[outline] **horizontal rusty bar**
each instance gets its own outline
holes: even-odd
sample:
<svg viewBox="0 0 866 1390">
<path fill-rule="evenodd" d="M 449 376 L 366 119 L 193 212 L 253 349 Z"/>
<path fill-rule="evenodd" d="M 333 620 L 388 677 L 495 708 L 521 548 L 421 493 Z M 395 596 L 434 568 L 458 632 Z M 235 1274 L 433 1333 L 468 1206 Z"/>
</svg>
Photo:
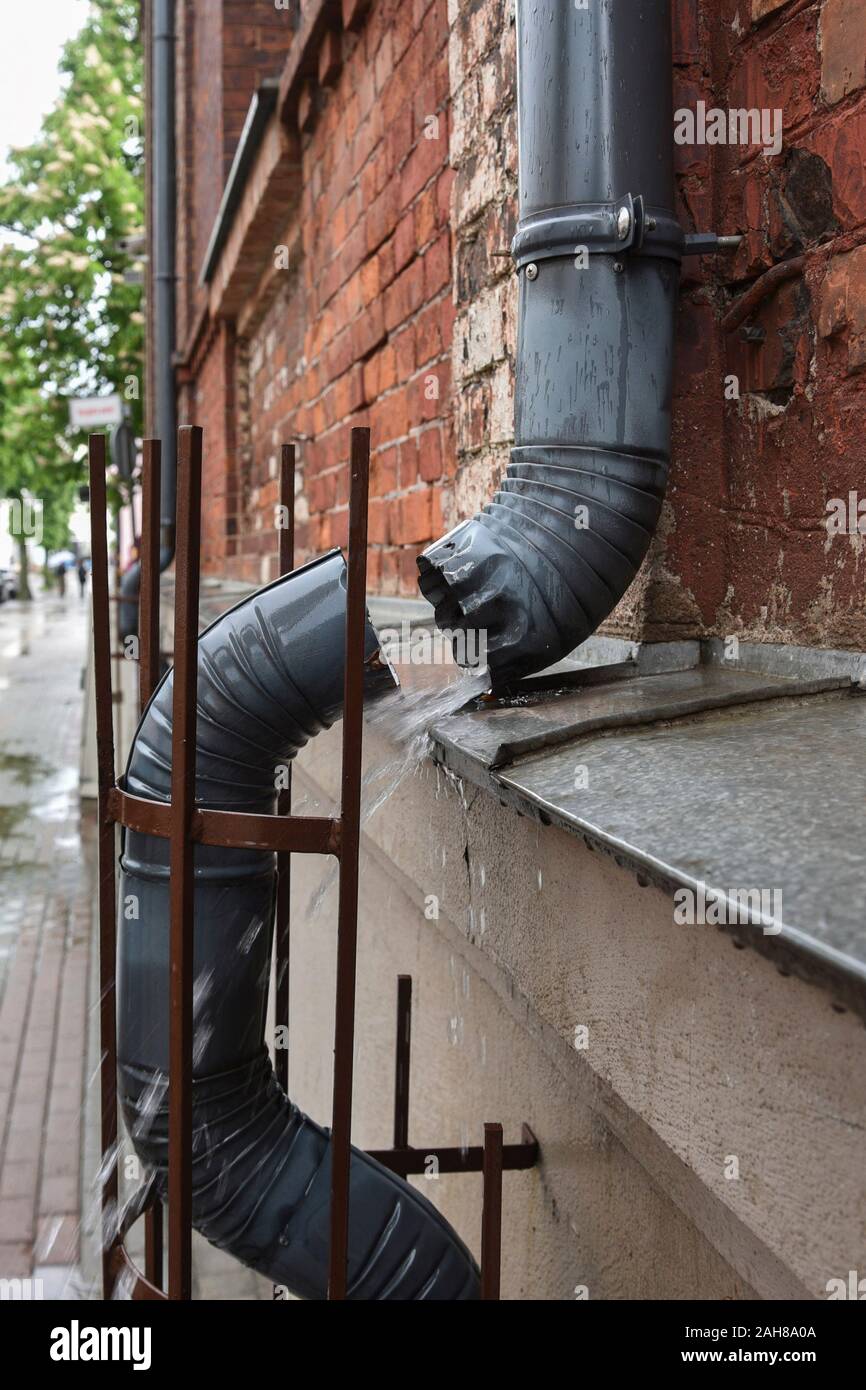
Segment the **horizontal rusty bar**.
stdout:
<svg viewBox="0 0 866 1390">
<path fill-rule="evenodd" d="M 339 855 L 341 844 L 341 822 L 337 819 L 318 817 L 277 816 L 210 810 L 198 810 L 193 817 L 192 836 L 198 842 L 218 846 L 304 853 Z"/>
<path fill-rule="evenodd" d="M 133 796 L 116 786 L 108 793 L 107 812 L 111 820 L 125 827 L 141 833 L 154 835 L 161 838 L 169 838 L 171 829 L 171 807 L 169 803 L 156 802 Z"/>
<path fill-rule="evenodd" d="M 471 1146 L 467 1148 L 431 1146 L 427 1148 L 409 1147 L 384 1150 L 368 1150 L 368 1156 L 400 1176 L 421 1176 L 430 1171 L 430 1160 L 436 1159 L 438 1174 L 483 1172 L 484 1146 Z M 539 1149 L 538 1143 L 528 1126 L 524 1126 L 524 1141 L 516 1144 L 505 1144 L 502 1148 L 502 1165 L 504 1170 L 514 1171 L 531 1169 L 537 1164 Z"/>
<path fill-rule="evenodd" d="M 341 847 L 341 821 L 332 818 L 267 815 L 199 809 L 192 814 L 191 837 L 195 842 L 226 848 L 260 849 L 264 851 L 308 853 L 339 856 Z M 129 829 L 163 838 L 170 838 L 172 824 L 172 809 L 169 803 L 149 801 L 132 795 L 116 787 L 107 796 L 108 817 Z"/>
</svg>

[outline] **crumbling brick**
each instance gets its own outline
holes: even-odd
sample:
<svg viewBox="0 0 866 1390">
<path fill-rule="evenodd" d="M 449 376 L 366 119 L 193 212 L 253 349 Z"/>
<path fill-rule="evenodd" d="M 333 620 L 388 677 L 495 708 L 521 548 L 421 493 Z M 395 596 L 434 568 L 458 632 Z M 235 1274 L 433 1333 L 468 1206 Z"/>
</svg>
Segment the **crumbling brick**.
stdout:
<svg viewBox="0 0 866 1390">
<path fill-rule="evenodd" d="M 866 85 L 866 7 L 861 0 L 826 0 L 821 11 L 822 95 L 828 103 L 834 104 Z"/>
</svg>

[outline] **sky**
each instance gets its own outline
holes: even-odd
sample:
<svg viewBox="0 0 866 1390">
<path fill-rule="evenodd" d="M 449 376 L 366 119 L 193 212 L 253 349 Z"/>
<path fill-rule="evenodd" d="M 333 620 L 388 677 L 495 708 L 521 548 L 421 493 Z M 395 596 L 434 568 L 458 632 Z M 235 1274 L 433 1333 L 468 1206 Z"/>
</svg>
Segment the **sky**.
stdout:
<svg viewBox="0 0 866 1390">
<path fill-rule="evenodd" d="M 8 176 L 7 158 L 10 147 L 30 144 L 38 134 L 43 116 L 51 109 L 60 90 L 61 82 L 57 67 L 64 43 L 81 29 L 88 11 L 87 0 L 0 0 L 0 180 Z"/>
</svg>

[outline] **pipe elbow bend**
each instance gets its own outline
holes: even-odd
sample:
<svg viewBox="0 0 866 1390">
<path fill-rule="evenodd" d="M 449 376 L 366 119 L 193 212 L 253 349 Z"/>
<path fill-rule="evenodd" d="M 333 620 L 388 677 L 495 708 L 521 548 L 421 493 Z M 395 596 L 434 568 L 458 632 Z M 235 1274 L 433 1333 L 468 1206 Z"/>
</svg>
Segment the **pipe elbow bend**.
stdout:
<svg viewBox="0 0 866 1390">
<path fill-rule="evenodd" d="M 670 452 L 674 330 L 683 235 L 674 213 L 671 0 L 650 0 L 641 4 L 574 6 L 555 0 L 517 0 L 519 217 L 512 251 L 519 273 L 515 387 L 515 445 L 503 481 L 482 511 L 427 548 L 419 557 L 419 582 L 440 626 L 459 635 L 454 654 L 461 664 L 488 665 L 494 688 L 540 670 L 568 655 L 610 615 L 635 578 L 657 528 L 667 482 Z"/>
<path fill-rule="evenodd" d="M 196 845 L 194 857 L 193 1224 L 207 1239 L 302 1298 L 324 1299 L 327 1287 L 331 1150 L 329 1133 L 295 1108 L 277 1081 L 264 1042 L 273 927 L 275 856 L 271 853 Z M 199 638 L 195 800 L 204 807 L 269 814 L 275 810 L 277 773 L 314 734 L 334 723 L 342 713 L 346 593 L 346 564 L 337 550 L 265 588 L 220 617 Z M 164 1190 L 168 1163 L 169 993 L 169 845 L 165 839 L 126 830 L 122 847 L 118 955 L 118 1067 L 121 1105 L 133 1146 Z M 469 1252 L 441 1215 L 415 1189 L 361 1152 L 353 1149 L 350 1170 L 349 1297 L 360 1300 L 467 1300 L 479 1297 L 478 1271 Z M 123 785 L 133 795 L 162 802 L 171 799 L 172 675 L 168 672 L 143 714 L 129 757 Z M 366 696 L 373 699 L 395 687 L 395 675 L 379 658 L 379 640 L 368 620 L 365 640 Z"/>
</svg>

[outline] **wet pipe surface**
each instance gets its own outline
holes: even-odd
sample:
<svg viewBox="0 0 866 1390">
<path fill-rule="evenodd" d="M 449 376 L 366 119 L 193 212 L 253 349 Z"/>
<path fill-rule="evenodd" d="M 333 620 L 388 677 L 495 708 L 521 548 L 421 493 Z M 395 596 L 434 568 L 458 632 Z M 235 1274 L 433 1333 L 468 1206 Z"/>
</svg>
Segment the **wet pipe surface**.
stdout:
<svg viewBox="0 0 866 1390">
<path fill-rule="evenodd" d="M 192 1162 L 192 847 L 195 839 L 235 847 L 261 842 L 283 853 L 310 846 L 310 822 L 294 818 L 206 812 L 195 808 L 195 735 L 197 664 L 181 654 L 197 650 L 191 634 L 197 630 L 202 431 L 190 427 L 179 432 L 179 536 L 175 606 L 175 660 L 171 801 L 148 813 L 116 785 L 110 668 L 111 634 L 105 515 L 105 440 L 91 437 L 90 457 L 100 834 L 100 931 L 102 1148 L 108 1159 L 103 1192 L 105 1297 L 121 1278 L 133 1298 L 166 1298 L 161 1285 L 163 1229 L 154 1189 L 143 1191 L 123 1222 L 116 1218 L 117 1069 L 114 826 L 142 815 L 150 833 L 168 837 L 173 847 L 171 961 L 171 1063 L 177 1082 L 170 1087 L 168 1134 L 169 1172 L 168 1297 L 181 1300 L 191 1296 Z M 357 863 L 360 816 L 360 758 L 364 664 L 367 494 L 369 467 L 369 431 L 353 430 L 346 637 L 342 807 L 340 817 L 329 823 L 321 853 L 339 853 L 341 883 L 338 946 L 334 1106 L 331 1143 L 330 1250 L 327 1298 L 347 1297 L 349 1176 L 357 900 Z M 538 1145 L 526 1127 L 520 1144 L 504 1145 L 501 1125 L 486 1124 L 484 1147 L 462 1152 L 428 1145 L 424 1154 L 438 1156 L 449 1171 L 483 1171 L 481 1298 L 498 1299 L 503 1169 L 529 1167 L 537 1161 Z M 158 530 L 154 523 L 153 486 L 159 475 L 159 448 L 150 440 L 146 448 L 141 617 L 146 663 L 140 679 L 142 699 L 154 688 L 158 592 Z M 395 1148 L 376 1157 L 397 1173 L 413 1172 L 416 1157 L 408 1145 L 408 1055 L 400 1041 L 409 1031 L 410 992 L 402 985 L 398 995 L 398 1050 L 395 1087 Z M 130 1222 L 144 1213 L 147 1224 L 145 1274 L 133 1267 L 123 1244 Z M 282 469 L 283 488 L 294 490 L 291 467 Z"/>
</svg>

